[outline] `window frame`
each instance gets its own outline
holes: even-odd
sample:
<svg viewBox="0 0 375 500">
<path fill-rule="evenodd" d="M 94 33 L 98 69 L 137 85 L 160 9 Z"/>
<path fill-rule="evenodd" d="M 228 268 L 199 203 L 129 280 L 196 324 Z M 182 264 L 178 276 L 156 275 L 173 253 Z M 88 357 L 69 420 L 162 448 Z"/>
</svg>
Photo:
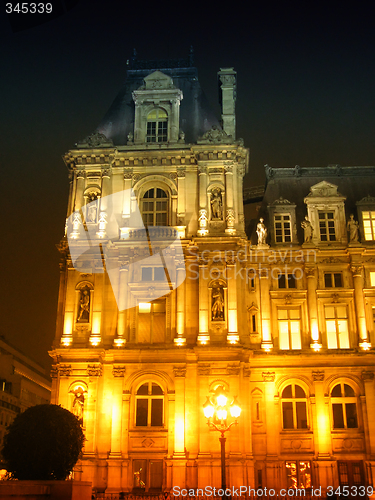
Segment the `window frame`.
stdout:
<svg viewBox="0 0 375 500">
<path fill-rule="evenodd" d="M 274 212 L 274 227 L 275 243 L 277 244 L 288 243 L 292 243 L 292 217 L 290 212 Z M 280 224 L 280 228 L 276 228 L 277 224 Z M 278 236 L 277 231 L 282 231 Z M 286 231 L 289 231 L 289 235 L 286 235 Z M 279 216 L 281 220 L 276 220 Z M 286 221 L 285 217 L 289 218 Z M 287 236 L 289 238 L 287 241 Z"/>
<path fill-rule="evenodd" d="M 318 210 L 318 220 L 319 238 L 322 243 L 331 243 L 337 241 L 337 233 L 335 219 L 335 211 L 327 209 L 328 210 Z M 324 229 L 326 234 L 323 234 L 322 229 Z M 333 217 L 327 217 L 330 213 Z M 328 239 L 322 239 L 323 235 Z M 321 215 L 325 215 L 325 218 L 321 217 Z M 333 228 L 333 232 L 329 230 Z M 330 225 L 330 221 L 332 224 Z M 331 235 L 332 237 L 328 237 Z M 322 224 L 323 221 L 323 226 Z"/>
<path fill-rule="evenodd" d="M 331 414 L 332 430 L 336 431 L 359 430 L 359 425 L 358 398 L 356 389 L 346 381 L 336 382 L 330 390 L 330 410 Z M 348 427 L 348 420 L 346 404 L 355 404 L 355 410 L 356 426 L 352 426 Z M 335 419 L 333 405 L 341 406 L 341 411 L 343 423 L 343 427 L 335 427 Z M 342 394 L 345 394 L 345 386 L 348 386 L 353 392 L 355 396 L 342 396 Z M 340 386 L 341 396 L 332 396 L 332 393 L 337 386 L 341 385 Z"/>
<path fill-rule="evenodd" d="M 288 432 L 307 432 L 310 428 L 308 408 L 308 400 L 307 393 L 306 389 L 302 386 L 300 382 L 291 382 L 286 385 L 282 388 L 281 393 L 280 400 L 282 430 Z M 292 403 L 293 421 L 293 427 L 285 427 L 284 414 L 284 403 Z M 297 403 L 300 403 L 303 402 L 305 406 L 306 427 L 298 427 L 298 423 L 300 419 L 298 417 L 298 410 Z M 292 388 L 292 397 L 283 397 L 283 393 L 290 385 Z M 304 398 L 296 397 L 296 385 L 303 391 L 305 396 Z"/>
<path fill-rule="evenodd" d="M 146 133 L 145 135 L 146 143 L 151 144 L 164 144 L 168 142 L 169 134 L 169 119 L 167 111 L 163 108 L 158 106 L 148 111 L 146 119 Z M 149 131 L 149 125 L 154 125 L 154 133 L 151 134 Z M 148 117 L 155 112 L 155 119 Z M 159 117 L 159 113 L 163 114 L 164 116 Z M 154 138 L 156 140 L 150 140 Z"/>
<path fill-rule="evenodd" d="M 286 485 L 288 490 L 290 489 L 294 489 L 298 490 L 302 489 L 307 490 L 312 488 L 312 465 L 310 460 L 286 460 L 285 462 L 286 474 Z M 300 464 L 304 464 L 302 463 L 308 463 L 309 465 L 309 470 L 310 482 L 309 486 L 302 486 L 300 481 L 301 475 Z M 290 473 L 289 475 L 287 470 L 292 468 L 287 465 L 292 463 L 296 464 L 295 470 L 296 468 L 296 477 L 297 481 L 296 484 L 287 484 L 289 483 L 288 479 L 292 477 Z"/>
<path fill-rule="evenodd" d="M 142 219 L 145 227 L 164 227 L 169 225 L 170 211 L 170 197 L 168 191 L 165 187 L 153 186 L 145 190 L 142 195 L 140 201 Z M 157 216 L 161 214 L 165 214 L 165 223 L 159 224 L 155 224 L 157 221 Z M 157 210 L 157 204 L 165 201 L 166 205 L 165 210 Z M 152 209 L 145 210 L 145 203 L 152 203 Z M 145 216 L 150 216 L 148 215 L 152 215 L 152 224 L 148 223 Z M 155 195 L 152 197 L 146 197 L 146 194 L 153 190 Z M 158 197 L 158 190 L 162 191 L 165 195 L 165 197 L 163 196 Z"/>
<path fill-rule="evenodd" d="M 277 283 L 279 291 L 280 290 L 287 290 L 291 289 L 292 290 L 296 290 L 297 288 L 297 279 L 293 273 L 285 272 L 287 273 L 280 273 L 277 278 Z M 280 287 L 280 282 L 285 283 L 285 287 Z M 290 286 L 291 283 L 294 283 L 295 286 Z M 284 277 L 283 281 L 280 277 Z"/>
<path fill-rule="evenodd" d="M 294 307 L 277 307 L 277 319 L 279 338 L 279 348 L 281 351 L 296 350 L 302 350 L 302 326 L 301 309 L 298 305 Z M 280 325 L 281 321 L 287 323 L 288 329 L 288 348 L 281 348 L 281 334 Z M 299 328 L 299 347 L 293 347 L 294 341 L 293 343 L 293 338 L 292 325 L 298 322 Z M 291 311 L 298 311 L 300 317 L 296 318 L 292 318 L 290 315 Z M 282 311 L 286 311 L 288 317 L 284 318 L 280 318 L 278 314 Z"/>
<path fill-rule="evenodd" d="M 332 271 L 334 272 L 324 272 L 323 278 L 324 280 L 324 287 L 327 288 L 342 288 L 343 286 L 343 273 L 341 272 L 336 272 Z M 330 276 L 331 281 L 331 285 L 327 285 L 326 281 L 326 277 L 327 277 Z M 340 284 L 336 284 L 336 277 L 339 276 L 340 276 Z"/>
<path fill-rule="evenodd" d="M 327 345 L 327 349 L 351 349 L 351 342 L 349 328 L 349 317 L 348 304 L 344 303 L 329 303 L 324 305 L 324 319 L 326 338 Z M 328 322 L 334 322 L 335 326 L 336 343 L 336 347 L 330 347 L 329 334 L 334 332 L 329 332 L 328 326 Z M 346 325 L 346 333 L 347 347 L 341 346 L 342 342 L 340 342 L 340 333 L 345 333 L 340 331 L 340 325 L 345 323 Z M 334 317 L 327 317 L 327 308 L 334 308 Z M 346 316 L 339 317 L 338 312 L 339 308 L 345 308 Z"/>
<path fill-rule="evenodd" d="M 166 392 L 160 383 L 153 380 L 148 380 L 142 382 L 137 388 L 135 392 L 134 417 L 134 429 L 153 430 L 163 428 L 165 427 L 165 396 Z M 162 422 L 161 425 L 152 425 L 152 400 L 162 400 L 161 419 Z M 138 409 L 138 400 L 147 400 L 147 425 L 137 425 Z M 152 394 L 152 390 L 153 384 L 154 384 L 160 388 L 163 394 Z M 147 394 L 138 394 L 138 390 L 146 384 L 148 385 Z"/>
<path fill-rule="evenodd" d="M 367 242 L 371 241 L 375 241 L 375 210 L 368 209 L 366 210 L 362 210 L 361 214 L 362 216 L 362 225 L 364 241 Z M 366 230 L 365 221 L 369 221 L 369 223 L 368 227 L 370 230 L 371 234 L 371 238 L 367 238 L 366 235 Z M 368 213 L 370 217 L 366 218 L 365 218 L 364 214 Z M 368 230 L 367 233 L 368 235 Z"/>
</svg>

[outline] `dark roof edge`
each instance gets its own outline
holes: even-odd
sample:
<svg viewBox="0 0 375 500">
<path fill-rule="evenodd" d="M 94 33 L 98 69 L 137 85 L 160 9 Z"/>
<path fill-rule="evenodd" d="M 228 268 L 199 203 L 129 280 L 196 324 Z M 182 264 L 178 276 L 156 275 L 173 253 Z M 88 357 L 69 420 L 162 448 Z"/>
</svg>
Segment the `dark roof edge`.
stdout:
<svg viewBox="0 0 375 500">
<path fill-rule="evenodd" d="M 265 170 L 267 182 L 272 179 L 279 179 L 291 177 L 328 177 L 332 176 L 337 177 L 337 176 L 348 177 L 355 175 L 356 176 L 371 176 L 375 175 L 375 166 L 348 166 L 344 167 L 337 164 L 331 164 L 325 167 L 301 167 L 297 165 L 293 168 L 280 168 L 270 167 L 269 165 L 265 165 Z"/>
</svg>

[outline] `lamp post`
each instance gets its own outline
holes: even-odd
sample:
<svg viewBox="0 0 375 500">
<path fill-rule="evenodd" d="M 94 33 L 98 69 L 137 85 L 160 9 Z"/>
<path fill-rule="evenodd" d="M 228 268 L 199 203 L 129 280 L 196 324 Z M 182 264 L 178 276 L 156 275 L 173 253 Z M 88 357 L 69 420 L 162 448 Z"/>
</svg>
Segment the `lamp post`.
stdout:
<svg viewBox="0 0 375 500">
<path fill-rule="evenodd" d="M 229 399 L 225 394 L 225 391 L 223 387 L 218 387 L 212 396 L 207 396 L 207 399 L 203 407 L 204 414 L 207 419 L 207 423 L 209 427 L 213 427 L 221 433 L 219 440 L 221 445 L 221 487 L 225 495 L 226 487 L 225 453 L 225 446 L 226 440 L 225 433 L 234 425 L 238 424 L 237 420 L 240 415 L 241 409 L 235 396 L 230 404 Z M 228 410 L 231 416 L 235 420 L 230 423 L 227 422 Z"/>
</svg>

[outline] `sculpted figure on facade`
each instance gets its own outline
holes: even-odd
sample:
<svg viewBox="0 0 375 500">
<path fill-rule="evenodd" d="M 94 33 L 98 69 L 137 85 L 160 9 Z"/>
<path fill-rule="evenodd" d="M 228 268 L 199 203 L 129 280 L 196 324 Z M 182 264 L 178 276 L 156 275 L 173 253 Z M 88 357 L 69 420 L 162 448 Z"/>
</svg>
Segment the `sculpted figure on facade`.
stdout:
<svg viewBox="0 0 375 500">
<path fill-rule="evenodd" d="M 84 395 L 82 392 L 78 390 L 75 394 L 73 403 L 72 408 L 72 412 L 78 419 L 82 426 L 83 420 L 84 400 Z"/>
<path fill-rule="evenodd" d="M 313 233 L 313 229 L 312 225 L 307 216 L 305 216 L 305 220 L 301 222 L 301 227 L 303 228 L 304 232 L 304 242 L 307 243 L 311 243 L 312 241 Z"/>
<path fill-rule="evenodd" d="M 89 321 L 90 311 L 90 294 L 89 289 L 85 288 L 80 291 L 80 296 L 78 310 L 77 321 L 82 322 L 87 322 Z"/>
<path fill-rule="evenodd" d="M 355 215 L 351 214 L 350 219 L 347 224 L 347 230 L 349 233 L 349 241 L 352 242 L 358 242 L 359 240 L 359 226 L 358 222 L 354 220 L 354 216 Z"/>
<path fill-rule="evenodd" d="M 223 214 L 222 205 L 222 200 L 221 193 L 219 189 L 212 191 L 211 196 L 211 207 L 212 219 L 222 219 L 222 212 Z"/>
<path fill-rule="evenodd" d="M 212 289 L 212 320 L 215 321 L 223 321 L 224 319 L 224 305 L 223 292 L 222 288 L 218 287 Z"/>
<path fill-rule="evenodd" d="M 258 245 L 264 245 L 266 244 L 267 232 L 268 232 L 266 227 L 264 223 L 264 219 L 262 218 L 260 218 L 259 222 L 257 225 L 256 234 L 257 232 L 258 241 Z"/>
</svg>

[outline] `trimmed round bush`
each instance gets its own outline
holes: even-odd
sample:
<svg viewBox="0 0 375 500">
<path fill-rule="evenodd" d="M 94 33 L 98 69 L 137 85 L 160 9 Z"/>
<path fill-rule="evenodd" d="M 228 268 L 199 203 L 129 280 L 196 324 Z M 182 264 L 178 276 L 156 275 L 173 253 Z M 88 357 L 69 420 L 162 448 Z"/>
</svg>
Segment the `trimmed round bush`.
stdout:
<svg viewBox="0 0 375 500">
<path fill-rule="evenodd" d="M 2 453 L 8 471 L 15 478 L 21 480 L 64 480 L 69 475 L 77 461 L 81 452 L 85 438 L 78 419 L 69 411 L 57 405 L 38 405 L 28 409 L 17 416 L 8 428 L 8 432 L 4 437 L 4 445 Z"/>
</svg>

